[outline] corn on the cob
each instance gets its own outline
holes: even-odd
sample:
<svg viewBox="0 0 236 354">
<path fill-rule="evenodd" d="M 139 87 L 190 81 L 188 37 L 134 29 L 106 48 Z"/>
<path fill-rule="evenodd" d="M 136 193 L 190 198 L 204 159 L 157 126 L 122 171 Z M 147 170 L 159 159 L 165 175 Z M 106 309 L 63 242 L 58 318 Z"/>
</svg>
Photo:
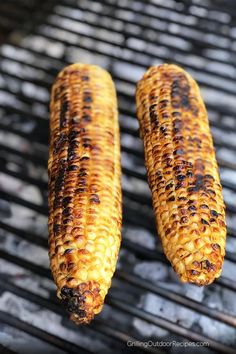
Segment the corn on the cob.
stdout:
<svg viewBox="0 0 236 354">
<path fill-rule="evenodd" d="M 140 132 L 144 142 L 145 158 L 149 184 L 152 194 L 153 204 L 159 233 L 164 251 L 168 259 L 183 282 L 189 282 L 201 285 L 207 285 L 220 275 L 225 252 L 226 227 L 225 222 L 225 208 L 212 139 L 206 110 L 197 85 L 191 76 L 178 66 L 174 65 L 163 64 L 158 67 L 151 67 L 139 82 L 136 90 L 137 112 L 140 125 Z"/>
<path fill-rule="evenodd" d="M 74 64 L 65 68 L 58 76 L 52 90 L 50 110 L 50 147 L 48 167 L 49 178 L 49 253 L 52 273 L 57 287 L 57 294 L 71 315 L 71 319 L 78 323 L 88 323 L 102 308 L 105 296 L 110 286 L 116 264 L 120 243 L 121 221 L 121 188 L 120 179 L 121 173 L 119 132 L 116 93 L 111 77 L 106 71 L 96 66 L 83 64 Z"/>
</svg>

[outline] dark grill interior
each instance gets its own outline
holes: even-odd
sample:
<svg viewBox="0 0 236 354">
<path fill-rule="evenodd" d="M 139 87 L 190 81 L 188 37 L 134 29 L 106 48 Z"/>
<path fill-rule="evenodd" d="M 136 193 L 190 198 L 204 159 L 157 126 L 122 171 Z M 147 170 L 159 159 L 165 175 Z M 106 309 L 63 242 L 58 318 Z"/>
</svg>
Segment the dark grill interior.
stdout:
<svg viewBox="0 0 236 354">
<path fill-rule="evenodd" d="M 236 65 L 236 5 L 234 1 L 120 0 L 89 1 L 64 0 L 52 1 L 9 0 L 0 5 L 0 147 L 1 151 L 0 178 L 0 299 L 1 353 L 33 353 L 54 353 L 133 352 L 178 353 L 184 349 L 175 347 L 127 347 L 128 340 L 156 341 L 166 340 L 208 342 L 210 347 L 185 349 L 187 353 L 236 353 L 236 301 L 235 264 L 236 229 L 234 225 L 236 216 L 236 165 L 235 158 L 236 144 L 235 93 Z M 59 70 L 70 62 L 85 62 L 98 64 L 109 70 L 115 80 L 119 99 L 120 123 L 122 138 L 123 192 L 123 242 L 117 271 L 103 311 L 91 325 L 79 328 L 69 321 L 63 308 L 57 303 L 48 265 L 47 248 L 47 178 L 48 108 L 50 87 Z M 143 160 L 142 144 L 138 136 L 138 124 L 135 115 L 135 84 L 147 67 L 161 62 L 175 62 L 189 71 L 199 82 L 208 110 L 217 153 L 227 207 L 228 229 L 227 254 L 222 277 L 206 289 L 180 284 L 163 254 L 156 232 Z"/>
</svg>

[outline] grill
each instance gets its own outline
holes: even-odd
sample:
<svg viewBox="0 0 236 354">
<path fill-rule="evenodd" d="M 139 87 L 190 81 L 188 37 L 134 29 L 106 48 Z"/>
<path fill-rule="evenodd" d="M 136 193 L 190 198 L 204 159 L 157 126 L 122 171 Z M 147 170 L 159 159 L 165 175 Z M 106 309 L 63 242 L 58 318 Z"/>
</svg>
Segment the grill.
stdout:
<svg viewBox="0 0 236 354">
<path fill-rule="evenodd" d="M 0 5 L 0 114 L 1 183 L 0 198 L 0 299 L 1 353 L 95 353 L 126 352 L 177 353 L 184 348 L 173 345 L 174 341 L 186 346 L 191 343 L 207 342 L 208 346 L 188 347 L 187 351 L 195 353 L 236 353 L 236 285 L 235 281 L 236 263 L 235 247 L 236 243 L 236 229 L 234 225 L 236 217 L 236 164 L 235 160 L 236 142 L 235 98 L 236 90 L 236 7 L 234 1 L 168 0 L 105 0 L 101 1 L 71 0 L 9 0 Z M 122 148 L 124 215 L 122 247 L 117 271 L 103 311 L 91 325 L 84 327 L 77 327 L 69 321 L 65 311 L 57 302 L 48 264 L 47 247 L 47 175 L 48 107 L 50 87 L 58 71 L 67 64 L 78 61 L 101 65 L 111 72 L 118 91 Z M 162 252 L 156 233 L 150 195 L 146 181 L 142 145 L 138 137 L 138 125 L 135 116 L 134 90 L 136 82 L 148 66 L 163 62 L 174 62 L 186 68 L 199 82 L 208 109 L 227 206 L 228 230 L 227 254 L 222 277 L 206 289 L 180 284 Z M 150 345 L 158 341 L 170 341 L 171 345 Z M 143 341 L 143 345 L 131 345 L 135 341 Z"/>
</svg>

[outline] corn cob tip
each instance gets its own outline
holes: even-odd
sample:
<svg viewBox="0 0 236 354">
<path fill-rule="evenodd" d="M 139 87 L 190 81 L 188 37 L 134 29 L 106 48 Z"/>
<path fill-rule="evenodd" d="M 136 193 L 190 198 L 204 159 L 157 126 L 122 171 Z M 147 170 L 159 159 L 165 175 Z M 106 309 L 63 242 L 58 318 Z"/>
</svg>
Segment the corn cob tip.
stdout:
<svg viewBox="0 0 236 354">
<path fill-rule="evenodd" d="M 100 287 L 97 281 L 88 281 L 80 284 L 76 287 L 72 288 L 65 286 L 59 291 L 58 296 L 61 300 L 62 304 L 71 315 L 69 318 L 78 324 L 88 324 L 100 310 L 103 304 L 103 300 L 100 294 Z"/>
<path fill-rule="evenodd" d="M 197 261 L 196 252 L 187 256 L 192 258 L 192 262 L 185 266 L 185 269 L 183 273 L 183 263 L 181 262 L 173 267 L 175 271 L 179 274 L 181 281 L 186 282 L 200 286 L 205 286 L 210 284 L 220 277 L 222 270 L 222 266 L 224 259 L 224 255 L 221 254 L 221 247 L 217 244 L 212 244 L 211 246 L 213 250 L 211 254 L 208 255 L 208 257 L 203 257 L 202 260 Z"/>
</svg>

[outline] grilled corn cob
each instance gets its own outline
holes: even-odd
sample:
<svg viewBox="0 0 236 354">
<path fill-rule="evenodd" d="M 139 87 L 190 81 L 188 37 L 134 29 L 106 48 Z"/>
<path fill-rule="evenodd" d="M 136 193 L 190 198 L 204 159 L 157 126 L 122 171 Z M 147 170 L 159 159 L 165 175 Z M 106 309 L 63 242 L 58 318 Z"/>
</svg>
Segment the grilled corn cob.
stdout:
<svg viewBox="0 0 236 354">
<path fill-rule="evenodd" d="M 225 208 L 214 149 L 206 109 L 197 84 L 189 74 L 176 65 L 163 64 L 158 67 L 151 67 L 139 82 L 136 90 L 137 114 L 140 125 L 140 132 L 144 142 L 145 158 L 149 185 L 151 190 L 158 231 L 165 254 L 182 281 L 203 285 L 207 285 L 220 275 L 225 252 L 226 227 L 225 220 Z"/>
<path fill-rule="evenodd" d="M 115 269 L 120 243 L 121 221 L 121 188 L 120 179 L 121 173 L 119 132 L 116 93 L 111 77 L 105 70 L 96 66 L 81 64 L 74 64 L 65 68 L 58 76 L 52 90 L 50 110 L 50 146 L 48 167 L 49 179 L 49 252 L 52 273 L 57 287 L 57 296 L 71 314 L 71 319 L 78 323 L 88 323 L 102 308 L 105 296 L 111 284 L 111 279 Z"/>
</svg>

